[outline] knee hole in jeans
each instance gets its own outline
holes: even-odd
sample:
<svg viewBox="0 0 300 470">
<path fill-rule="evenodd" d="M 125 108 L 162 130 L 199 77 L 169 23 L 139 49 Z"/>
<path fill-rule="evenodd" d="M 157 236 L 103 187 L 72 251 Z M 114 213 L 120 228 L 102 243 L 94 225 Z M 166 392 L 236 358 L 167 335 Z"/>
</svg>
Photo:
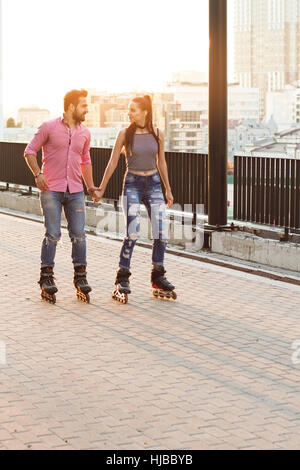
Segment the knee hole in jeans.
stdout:
<svg viewBox="0 0 300 470">
<path fill-rule="evenodd" d="M 46 236 L 44 240 L 45 240 L 45 244 L 48 245 L 50 244 L 48 243 L 55 243 L 55 244 L 59 242 L 61 237 L 60 236 L 54 237 L 56 236 Z"/>
<path fill-rule="evenodd" d="M 86 238 L 85 236 L 80 236 L 82 237 L 75 237 L 71 238 L 72 243 L 78 243 L 83 242 L 87 239 Z"/>
</svg>

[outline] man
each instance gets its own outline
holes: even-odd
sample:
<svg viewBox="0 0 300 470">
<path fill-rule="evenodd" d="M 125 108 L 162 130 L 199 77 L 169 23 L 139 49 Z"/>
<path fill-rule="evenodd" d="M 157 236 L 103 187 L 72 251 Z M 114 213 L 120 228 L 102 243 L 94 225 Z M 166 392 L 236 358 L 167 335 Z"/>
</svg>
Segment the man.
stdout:
<svg viewBox="0 0 300 470">
<path fill-rule="evenodd" d="M 72 90 L 64 96 L 64 116 L 44 123 L 39 128 L 33 139 L 27 146 L 24 153 L 27 163 L 35 178 L 36 186 L 41 190 L 40 199 L 45 227 L 45 237 L 42 244 L 41 257 L 41 274 L 39 282 L 42 292 L 42 297 L 47 299 L 54 303 L 57 290 L 54 280 L 53 270 L 55 262 L 56 246 L 61 237 L 61 213 L 63 207 L 68 224 L 69 235 L 72 242 L 72 258 L 74 266 L 74 284 L 81 298 L 86 301 L 90 301 L 88 295 L 91 290 L 86 278 L 86 247 L 85 224 L 85 203 L 82 176 L 91 198 L 98 195 L 94 186 L 90 153 L 90 131 L 82 124 L 88 111 L 87 96 L 87 90 Z M 43 165 L 41 170 L 37 162 L 37 152 L 43 148 Z"/>
</svg>

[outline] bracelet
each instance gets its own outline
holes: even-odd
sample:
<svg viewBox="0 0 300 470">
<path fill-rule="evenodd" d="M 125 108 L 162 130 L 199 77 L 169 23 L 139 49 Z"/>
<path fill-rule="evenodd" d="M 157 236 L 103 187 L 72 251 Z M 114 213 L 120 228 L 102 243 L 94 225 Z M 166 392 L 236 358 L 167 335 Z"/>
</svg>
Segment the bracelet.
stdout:
<svg viewBox="0 0 300 470">
<path fill-rule="evenodd" d="M 37 179 L 38 177 L 39 176 L 44 173 L 41 171 L 39 171 L 35 176 L 34 174 L 34 179 Z"/>
</svg>

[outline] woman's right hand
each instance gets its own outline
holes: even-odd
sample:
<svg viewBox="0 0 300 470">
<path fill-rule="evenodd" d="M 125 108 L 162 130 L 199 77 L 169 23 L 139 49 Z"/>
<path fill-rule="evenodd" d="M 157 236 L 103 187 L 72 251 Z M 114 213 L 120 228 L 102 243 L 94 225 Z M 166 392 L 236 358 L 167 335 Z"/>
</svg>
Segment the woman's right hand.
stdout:
<svg viewBox="0 0 300 470">
<path fill-rule="evenodd" d="M 172 193 L 170 189 L 168 190 L 165 191 L 165 192 L 167 203 L 167 207 L 169 208 L 173 205 L 174 201 L 174 198 Z"/>
</svg>

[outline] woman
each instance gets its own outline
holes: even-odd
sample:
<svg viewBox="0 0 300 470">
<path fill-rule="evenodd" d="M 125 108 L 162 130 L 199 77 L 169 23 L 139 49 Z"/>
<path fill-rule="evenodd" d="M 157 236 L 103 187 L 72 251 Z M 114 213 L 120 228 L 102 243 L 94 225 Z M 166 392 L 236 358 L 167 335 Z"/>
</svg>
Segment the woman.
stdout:
<svg viewBox="0 0 300 470">
<path fill-rule="evenodd" d="M 113 298 L 126 303 L 130 292 L 129 282 L 131 257 L 137 240 L 140 228 L 140 205 L 142 201 L 145 205 L 152 224 L 153 245 L 151 281 L 155 296 L 176 298 L 173 285 L 165 278 L 164 257 L 166 247 L 165 226 L 166 215 L 165 210 L 165 202 L 161 187 L 161 178 L 165 187 L 165 192 L 168 208 L 173 204 L 173 197 L 170 186 L 164 151 L 164 134 L 158 129 L 154 131 L 152 119 L 152 102 L 150 96 L 146 96 L 133 98 L 129 106 L 129 117 L 131 124 L 127 128 L 120 131 L 117 137 L 112 154 L 105 171 L 98 192 L 97 200 L 102 198 L 111 177 L 117 166 L 121 152 L 124 146 L 127 170 L 125 174 L 122 197 L 125 218 L 126 234 L 122 247 L 120 255 L 119 269 L 117 273 Z"/>
</svg>

